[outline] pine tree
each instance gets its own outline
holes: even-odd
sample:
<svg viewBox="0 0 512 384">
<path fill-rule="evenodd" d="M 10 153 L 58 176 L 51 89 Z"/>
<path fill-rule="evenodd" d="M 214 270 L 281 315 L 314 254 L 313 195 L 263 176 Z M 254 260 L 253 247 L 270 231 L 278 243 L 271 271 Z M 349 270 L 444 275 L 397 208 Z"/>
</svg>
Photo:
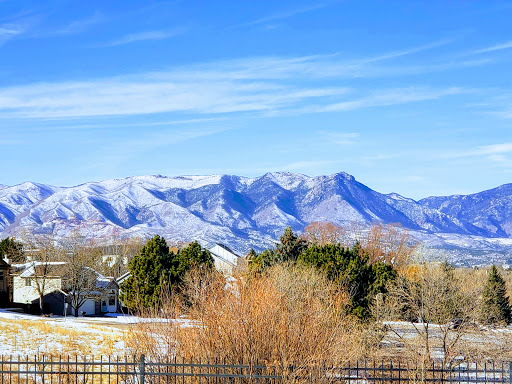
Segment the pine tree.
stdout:
<svg viewBox="0 0 512 384">
<path fill-rule="evenodd" d="M 327 244 L 322 246 L 313 244 L 309 247 L 299 256 L 298 263 L 300 265 L 312 266 L 325 272 L 327 277 L 332 280 L 337 281 L 342 287 L 346 289 L 350 297 L 350 304 L 347 309 L 351 313 L 361 318 L 366 318 L 370 316 L 369 304 L 372 297 L 379 293 L 386 293 L 386 283 L 396 277 L 396 272 L 392 266 L 382 263 L 369 264 L 369 254 L 361 250 L 359 243 L 351 248 L 345 248 L 338 244 Z"/>
<path fill-rule="evenodd" d="M 122 292 L 120 298 L 125 306 L 133 309 L 148 308 L 159 305 L 159 301 L 162 289 L 172 284 L 170 272 L 175 254 L 169 253 L 169 249 L 164 238 L 156 235 L 146 243 L 139 253 L 130 262 L 128 267 L 131 275 L 120 287 Z"/>
<path fill-rule="evenodd" d="M 250 258 L 249 265 L 249 271 L 256 273 L 261 273 L 268 268 L 274 265 L 278 264 L 279 260 L 277 258 L 275 250 L 265 250 L 251 259 Z"/>
<path fill-rule="evenodd" d="M 212 270 L 214 266 L 214 261 L 209 251 L 202 248 L 196 240 L 177 253 L 170 252 L 165 239 L 157 235 L 146 243 L 139 253 L 131 261 L 128 266 L 131 275 L 120 287 L 122 292 L 120 298 L 128 308 L 135 309 L 157 307 L 160 303 L 162 290 L 171 289 L 178 292 L 182 290 L 184 278 L 187 272 L 194 268 L 198 268 L 204 271 Z"/>
<path fill-rule="evenodd" d="M 278 261 L 282 262 L 285 261 L 290 261 L 295 262 L 298 258 L 301 253 L 306 250 L 308 244 L 306 240 L 297 235 L 292 231 L 291 227 L 287 227 L 284 232 L 280 239 L 280 244 L 278 244 L 275 252 L 277 257 Z"/>
<path fill-rule="evenodd" d="M 256 252 L 252 247 L 251 249 L 245 257 L 246 260 L 250 262 L 258 256 Z"/>
<path fill-rule="evenodd" d="M 511 321 L 511 308 L 508 297 L 506 295 L 506 286 L 505 282 L 494 264 L 489 272 L 487 281 L 484 287 L 483 296 L 482 316 L 482 320 L 488 323 L 494 324 L 495 323 L 504 323 L 509 324 Z"/>
<path fill-rule="evenodd" d="M 14 237 L 8 237 L 0 240 L 0 257 L 4 259 L 4 257 L 9 259 L 11 263 L 21 263 L 25 261 L 25 256 L 23 248 L 23 243 L 16 241 Z"/>
<path fill-rule="evenodd" d="M 214 266 L 214 261 L 209 251 L 201 247 L 201 246 L 196 240 L 186 247 L 179 251 L 172 270 L 173 282 L 174 287 L 179 289 L 178 285 L 182 282 L 187 272 L 194 268 L 200 268 L 204 270 L 212 270 Z"/>
</svg>

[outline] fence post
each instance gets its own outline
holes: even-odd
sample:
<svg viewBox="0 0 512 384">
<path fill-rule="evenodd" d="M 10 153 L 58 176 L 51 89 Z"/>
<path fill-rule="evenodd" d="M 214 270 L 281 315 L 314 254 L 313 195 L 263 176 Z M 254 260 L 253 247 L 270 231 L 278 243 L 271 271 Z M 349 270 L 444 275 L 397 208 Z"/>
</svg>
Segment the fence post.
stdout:
<svg viewBox="0 0 512 384">
<path fill-rule="evenodd" d="M 510 361 L 509 364 L 509 384 L 512 384 L 512 361 Z"/>
<path fill-rule="evenodd" d="M 145 378 L 145 357 L 143 353 L 140 357 L 139 366 L 139 384 L 144 384 Z"/>
</svg>

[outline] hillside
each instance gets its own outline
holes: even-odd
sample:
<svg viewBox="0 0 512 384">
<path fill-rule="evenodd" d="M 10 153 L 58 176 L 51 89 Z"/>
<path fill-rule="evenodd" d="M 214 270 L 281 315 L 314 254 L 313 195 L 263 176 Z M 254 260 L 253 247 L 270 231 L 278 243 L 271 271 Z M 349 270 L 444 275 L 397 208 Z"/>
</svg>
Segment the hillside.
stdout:
<svg viewBox="0 0 512 384">
<path fill-rule="evenodd" d="M 512 185 L 505 185 L 488 191 L 466 196 L 431 197 L 418 201 L 395 194 L 382 194 L 360 183 L 352 176 L 342 172 L 326 176 L 311 177 L 297 173 L 277 172 L 254 178 L 225 175 L 165 177 L 161 176 L 144 176 L 93 182 L 66 188 L 26 182 L 15 186 L 3 186 L 0 190 L 0 232 L 2 236 L 13 235 L 26 230 L 36 232 L 52 232 L 58 236 L 67 236 L 78 227 L 95 237 L 164 235 L 167 239 L 184 240 L 197 239 L 205 243 L 220 241 L 242 251 L 254 246 L 259 248 L 271 245 L 285 227 L 290 226 L 299 232 L 313 221 L 327 221 L 346 226 L 356 224 L 364 226 L 376 222 L 400 224 L 418 238 L 426 239 L 435 245 L 455 244 L 449 240 L 458 239 L 455 245 L 472 248 L 488 240 L 502 248 L 499 238 L 508 238 L 512 233 Z"/>
</svg>

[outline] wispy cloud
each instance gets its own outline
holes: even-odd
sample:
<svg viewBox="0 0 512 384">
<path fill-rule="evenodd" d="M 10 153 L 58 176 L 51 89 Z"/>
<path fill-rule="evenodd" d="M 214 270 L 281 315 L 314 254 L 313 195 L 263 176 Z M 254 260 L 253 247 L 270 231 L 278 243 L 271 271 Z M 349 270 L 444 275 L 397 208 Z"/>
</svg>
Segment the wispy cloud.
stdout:
<svg viewBox="0 0 512 384">
<path fill-rule="evenodd" d="M 21 26 L 17 25 L 7 24 L 3 24 L 5 25 L 0 26 L 0 38 L 7 38 L 21 34 L 24 30 Z"/>
<path fill-rule="evenodd" d="M 508 42 L 498 44 L 485 48 L 474 51 L 475 54 L 490 52 L 491 52 L 508 49 L 512 48 L 512 41 L 508 41 Z"/>
<path fill-rule="evenodd" d="M 50 119 L 39 119 L 29 126 L 17 127 L 16 132 L 24 135 L 28 134 L 32 134 L 40 132 L 63 132 L 72 130 L 77 131 L 86 131 L 113 130 L 117 128 L 130 128 L 134 127 L 142 129 L 149 129 L 161 127 L 184 126 L 192 126 L 197 124 L 212 123 L 216 123 L 226 121 L 228 117 L 209 117 L 205 118 L 187 119 L 166 120 L 150 122 L 146 121 L 142 121 L 131 123 L 123 121 L 122 123 L 104 119 L 92 119 L 92 122 L 83 124 L 81 123 L 77 124 L 74 118 L 70 121 L 69 119 L 60 120 Z"/>
<path fill-rule="evenodd" d="M 327 2 L 312 4 L 305 6 L 274 13 L 267 16 L 244 23 L 237 26 L 250 26 L 272 22 L 289 18 L 297 15 L 306 13 L 310 12 L 327 7 L 340 1 L 331 1 Z"/>
<path fill-rule="evenodd" d="M 41 83 L 0 89 L 0 111 L 3 118 L 13 117 L 30 118 L 62 118 L 96 116 L 131 115 L 173 112 L 205 114 L 223 114 L 245 112 L 283 113 L 287 111 L 295 113 L 315 113 L 345 111 L 363 108 L 394 105 L 436 99 L 468 91 L 455 87 L 437 89 L 420 87 L 395 88 L 391 89 L 351 88 L 344 86 L 333 86 L 333 84 L 344 84 L 343 78 L 351 78 L 354 64 L 346 64 L 336 56 L 311 56 L 290 58 L 269 57 L 214 62 L 159 72 L 144 73 L 111 78 L 52 83 Z"/>
<path fill-rule="evenodd" d="M 512 142 L 501 143 L 479 146 L 475 147 L 472 149 L 464 151 L 457 151 L 446 154 L 442 157 L 456 159 L 469 159 L 474 158 L 485 159 L 501 167 L 512 169 Z"/>
<path fill-rule="evenodd" d="M 100 45 L 106 47 L 110 47 L 128 44 L 136 42 L 155 40 L 161 40 L 166 39 L 180 35 L 186 32 L 186 28 L 177 28 L 172 30 L 167 31 L 157 30 L 128 34 L 118 39 L 110 41 Z"/>
<path fill-rule="evenodd" d="M 422 101 L 433 100 L 446 96 L 461 94 L 466 92 L 464 89 L 456 87 L 437 89 L 411 87 L 409 88 L 404 88 L 381 90 L 375 91 L 369 95 L 361 98 L 320 106 L 307 107 L 304 111 L 317 112 L 324 112 L 347 111 L 364 108 L 388 106 Z"/>
<path fill-rule="evenodd" d="M 512 153 L 512 142 L 507 143 L 494 144 L 490 145 L 482 146 L 477 147 L 474 151 L 470 152 L 470 154 L 485 155 L 495 155 L 507 153 Z"/>
<path fill-rule="evenodd" d="M 17 20 L 8 23 L 0 24 L 0 45 L 1 45 L 12 39 L 23 36 L 29 31 L 31 26 L 33 22 L 33 18 L 25 18 Z"/>
<path fill-rule="evenodd" d="M 392 59 L 417 53 L 424 51 L 429 50 L 443 46 L 451 43 L 455 41 L 455 39 L 452 38 L 448 39 L 443 39 L 425 44 L 401 50 L 394 51 L 380 55 L 360 60 L 363 62 L 368 63 Z"/>
<path fill-rule="evenodd" d="M 90 27 L 100 23 L 106 21 L 105 16 L 98 12 L 97 12 L 91 16 L 81 19 L 75 20 L 64 26 L 55 30 L 49 34 L 51 35 L 69 35 L 78 34 L 83 32 L 89 29 Z"/>
</svg>

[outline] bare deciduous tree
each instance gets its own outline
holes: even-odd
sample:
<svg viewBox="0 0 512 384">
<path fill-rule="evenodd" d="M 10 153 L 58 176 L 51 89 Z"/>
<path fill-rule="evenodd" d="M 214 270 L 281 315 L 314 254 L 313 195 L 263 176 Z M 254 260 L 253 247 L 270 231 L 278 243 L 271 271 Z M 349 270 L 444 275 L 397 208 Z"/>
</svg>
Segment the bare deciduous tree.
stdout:
<svg viewBox="0 0 512 384">
<path fill-rule="evenodd" d="M 377 302 L 374 308 L 376 317 L 380 319 L 397 319 L 408 320 L 417 337 L 412 337 L 405 329 L 403 323 L 389 323 L 391 333 L 398 338 L 403 346 L 426 362 L 433 358 L 442 358 L 444 364 L 450 364 L 456 356 L 460 355 L 463 348 L 463 340 L 469 325 L 475 317 L 478 309 L 478 304 L 472 297 L 462 290 L 453 269 L 448 264 L 425 263 L 418 265 L 411 265 L 389 289 L 389 296 L 382 302 Z"/>
<path fill-rule="evenodd" d="M 303 236 L 308 242 L 322 246 L 328 244 L 344 244 L 345 240 L 346 232 L 344 228 L 340 226 L 330 222 L 313 222 L 305 228 Z"/>
<path fill-rule="evenodd" d="M 98 273 L 92 268 L 100 255 L 97 247 L 94 247 L 87 243 L 82 237 L 75 233 L 68 239 L 65 245 L 66 253 L 66 269 L 64 274 L 65 282 L 65 289 L 68 294 L 71 306 L 74 312 L 74 316 L 78 316 L 80 309 L 86 301 L 96 295 Z"/>
<path fill-rule="evenodd" d="M 379 223 L 372 226 L 359 240 L 364 251 L 368 252 L 370 258 L 370 262 L 382 262 L 396 266 L 404 265 L 408 262 L 415 248 L 415 243 L 411 238 L 405 229 L 397 225 Z"/>
<path fill-rule="evenodd" d="M 40 234 L 40 235 L 35 234 L 25 238 L 25 242 L 31 263 L 30 268 L 33 268 L 33 276 L 29 277 L 34 284 L 39 297 L 39 312 L 43 315 L 44 307 L 43 302 L 45 294 L 49 293 L 49 289 L 53 289 L 56 287 L 49 287 L 48 284 L 50 278 L 59 274 L 64 264 L 57 262 L 62 259 L 63 249 L 59 247 L 53 236 Z"/>
</svg>

